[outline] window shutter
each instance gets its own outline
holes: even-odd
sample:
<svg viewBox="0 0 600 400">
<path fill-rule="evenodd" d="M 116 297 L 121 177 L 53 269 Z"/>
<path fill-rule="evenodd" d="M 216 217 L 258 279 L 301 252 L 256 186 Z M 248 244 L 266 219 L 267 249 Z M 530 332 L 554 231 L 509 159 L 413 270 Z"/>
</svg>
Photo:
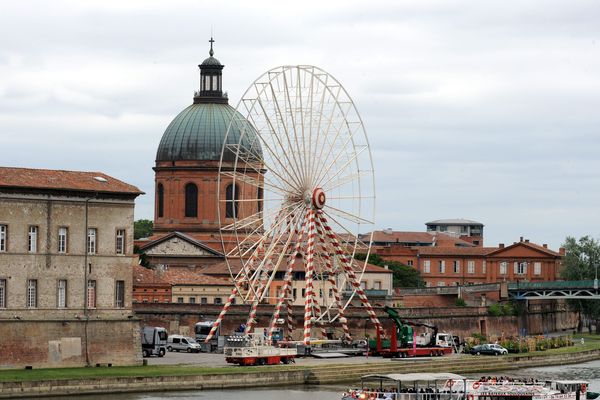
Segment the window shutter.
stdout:
<svg viewBox="0 0 600 400">
<path fill-rule="evenodd" d="M 525 262 L 523 264 L 523 274 L 527 274 L 527 270 L 528 264 L 529 263 Z"/>
<path fill-rule="evenodd" d="M 515 275 L 518 274 L 518 262 L 514 262 L 514 273 Z"/>
</svg>

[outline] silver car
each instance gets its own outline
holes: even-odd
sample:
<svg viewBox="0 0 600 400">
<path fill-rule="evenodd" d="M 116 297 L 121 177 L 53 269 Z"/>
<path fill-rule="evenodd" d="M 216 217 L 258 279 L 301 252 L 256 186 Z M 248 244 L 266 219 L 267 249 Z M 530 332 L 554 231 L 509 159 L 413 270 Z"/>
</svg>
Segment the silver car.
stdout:
<svg viewBox="0 0 600 400">
<path fill-rule="evenodd" d="M 193 338 L 180 335 L 170 335 L 167 340 L 167 349 L 170 351 L 185 351 L 189 353 L 194 352 L 200 352 L 201 348 L 200 344 L 196 342 Z"/>
</svg>

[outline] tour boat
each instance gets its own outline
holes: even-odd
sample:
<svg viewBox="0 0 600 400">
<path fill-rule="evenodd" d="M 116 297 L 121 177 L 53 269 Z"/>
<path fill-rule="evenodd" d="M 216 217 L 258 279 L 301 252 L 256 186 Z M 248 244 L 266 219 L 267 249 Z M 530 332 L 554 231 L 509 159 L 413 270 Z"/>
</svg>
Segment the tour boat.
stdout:
<svg viewBox="0 0 600 400">
<path fill-rule="evenodd" d="M 361 388 L 349 390 L 343 394 L 342 400 L 475 400 L 582 400 L 594 398 L 595 393 L 587 392 L 588 382 L 584 381 L 539 381 L 531 379 L 527 380 L 514 380 L 507 377 L 485 377 L 479 380 L 475 380 L 451 373 L 408 373 L 410 374 L 366 375 L 361 378 Z"/>
</svg>

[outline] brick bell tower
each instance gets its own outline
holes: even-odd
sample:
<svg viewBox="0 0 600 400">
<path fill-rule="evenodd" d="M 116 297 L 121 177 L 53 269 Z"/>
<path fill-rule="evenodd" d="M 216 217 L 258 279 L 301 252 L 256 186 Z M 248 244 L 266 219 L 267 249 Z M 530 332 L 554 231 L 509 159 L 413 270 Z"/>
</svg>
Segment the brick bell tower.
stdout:
<svg viewBox="0 0 600 400">
<path fill-rule="evenodd" d="M 242 130 L 245 138 L 256 146 L 257 141 L 254 128 L 229 104 L 227 95 L 222 88 L 222 71 L 224 67 L 214 56 L 212 37 L 210 41 L 209 57 L 200 64 L 200 88 L 194 94 L 193 103 L 178 114 L 165 130 L 157 151 L 155 167 L 155 200 L 154 233 L 160 235 L 176 231 L 185 233 L 198 239 L 209 236 L 215 237 L 219 231 L 218 206 L 225 223 L 256 213 L 259 204 L 251 206 L 234 201 L 239 198 L 256 198 L 257 187 L 240 187 L 225 180 L 218 182 L 219 167 L 223 145 L 226 135 L 228 144 L 238 144 Z M 234 164 L 235 157 L 232 153 L 223 158 L 224 168 Z M 227 131 L 232 118 L 245 121 L 241 124 L 232 124 L 228 135 Z M 217 195 L 220 191 L 220 203 Z"/>
</svg>

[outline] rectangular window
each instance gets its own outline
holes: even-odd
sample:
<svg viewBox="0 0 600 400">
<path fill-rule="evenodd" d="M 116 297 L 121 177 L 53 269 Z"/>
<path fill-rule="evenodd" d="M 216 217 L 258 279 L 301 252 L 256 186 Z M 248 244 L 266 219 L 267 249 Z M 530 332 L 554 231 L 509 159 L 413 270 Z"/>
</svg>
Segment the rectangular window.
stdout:
<svg viewBox="0 0 600 400">
<path fill-rule="evenodd" d="M 454 260 L 453 263 L 453 271 L 456 275 L 456 273 L 460 273 L 460 261 L 456 260 Z"/>
<path fill-rule="evenodd" d="M 306 296 L 306 289 L 304 288 L 302 288 L 301 291 L 302 298 L 305 298 Z"/>
<path fill-rule="evenodd" d="M 364 290 L 366 290 L 367 286 L 367 282 L 365 281 L 361 281 L 360 283 L 360 287 Z"/>
<path fill-rule="evenodd" d="M 68 239 L 68 228 L 66 227 L 60 227 L 58 231 L 58 253 L 66 253 L 67 251 Z"/>
<path fill-rule="evenodd" d="M 184 301 L 183 297 L 178 297 L 177 299 L 177 303 L 182 304 Z"/>
<path fill-rule="evenodd" d="M 439 281 L 438 284 L 439 287 L 441 287 L 445 286 L 445 282 L 443 281 Z"/>
<path fill-rule="evenodd" d="M 8 230 L 7 225 L 0 225 L 0 252 L 6 252 L 7 250 L 7 232 Z"/>
<path fill-rule="evenodd" d="M 473 260 L 469 260 L 468 263 L 468 273 L 470 274 L 474 274 L 475 272 L 475 262 Z"/>
<path fill-rule="evenodd" d="M 408 266 L 413 266 L 413 260 L 408 260 L 407 263 Z"/>
<path fill-rule="evenodd" d="M 96 306 L 96 281 L 94 280 L 88 280 L 87 285 L 87 300 L 86 298 L 88 308 L 95 308 Z"/>
<path fill-rule="evenodd" d="M 425 260 L 424 263 L 423 269 L 423 273 L 430 273 L 430 260 Z"/>
<path fill-rule="evenodd" d="M 295 288 L 292 289 L 293 296 L 293 300 L 296 300 L 297 298 L 297 289 Z"/>
<path fill-rule="evenodd" d="M 201 296 L 200 303 L 204 305 L 208 303 L 207 300 L 207 298 L 206 297 L 202 297 Z"/>
<path fill-rule="evenodd" d="M 439 272 L 441 273 L 445 273 L 445 262 L 444 260 L 440 260 L 439 263 Z"/>
<path fill-rule="evenodd" d="M 118 229 L 116 232 L 116 254 L 125 254 L 125 237 L 126 231 L 123 229 Z"/>
<path fill-rule="evenodd" d="M 499 274 L 502 275 L 506 275 L 507 273 L 507 262 L 500 262 L 499 269 Z"/>
<path fill-rule="evenodd" d="M 115 306 L 118 308 L 124 308 L 125 306 L 125 282 L 122 280 L 117 280 L 115 286 Z"/>
<path fill-rule="evenodd" d="M 7 304 L 6 303 L 6 279 L 0 279 L 0 308 L 6 308 Z"/>
<path fill-rule="evenodd" d="M 534 275 L 541 275 L 541 262 L 535 262 L 534 265 Z"/>
<path fill-rule="evenodd" d="M 57 307 L 60 308 L 66 308 L 67 306 L 67 280 L 61 279 L 62 280 L 58 280 L 57 289 Z"/>
<path fill-rule="evenodd" d="M 380 281 L 375 281 L 374 284 L 373 288 L 376 290 L 381 290 L 382 286 L 382 282 Z"/>
<path fill-rule="evenodd" d="M 485 259 L 482 263 L 482 273 L 485 274 L 487 273 L 487 267 Z"/>
<path fill-rule="evenodd" d="M 328 291 L 328 296 L 329 298 L 333 297 L 333 290 L 331 287 Z"/>
<path fill-rule="evenodd" d="M 521 275 L 523 275 L 527 273 L 527 262 L 515 262 L 515 273 Z"/>
<path fill-rule="evenodd" d="M 28 232 L 28 252 L 32 253 L 36 253 L 37 251 L 37 241 L 38 227 L 36 226 L 30 226 Z"/>
<path fill-rule="evenodd" d="M 97 231 L 97 229 L 95 228 L 90 228 L 88 229 L 87 238 L 87 253 L 90 254 L 95 254 L 96 252 Z"/>
<path fill-rule="evenodd" d="M 30 308 L 36 308 L 37 306 L 37 280 L 33 279 L 29 279 L 27 282 L 27 307 Z"/>
<path fill-rule="evenodd" d="M 194 297 L 190 297 L 189 300 L 189 304 L 195 304 L 196 302 L 196 298 Z"/>
<path fill-rule="evenodd" d="M 214 300 L 214 304 L 222 304 L 222 299 L 220 297 L 216 297 Z"/>
</svg>

